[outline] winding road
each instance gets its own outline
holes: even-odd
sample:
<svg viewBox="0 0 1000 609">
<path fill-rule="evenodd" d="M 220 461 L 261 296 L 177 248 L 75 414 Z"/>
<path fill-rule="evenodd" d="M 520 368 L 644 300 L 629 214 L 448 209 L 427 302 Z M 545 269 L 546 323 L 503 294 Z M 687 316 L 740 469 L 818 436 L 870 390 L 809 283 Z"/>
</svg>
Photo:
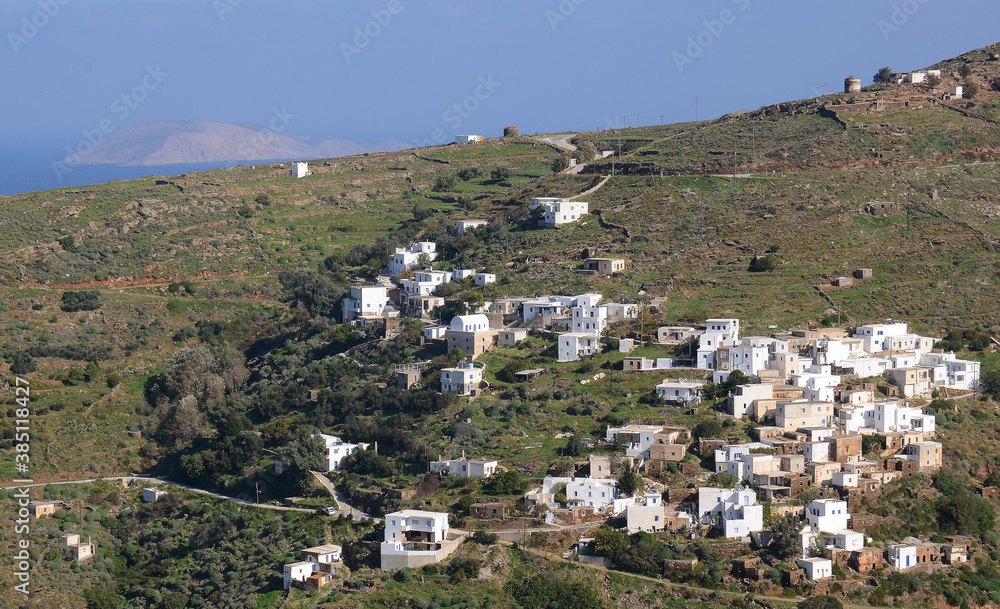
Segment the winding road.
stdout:
<svg viewBox="0 0 1000 609">
<path fill-rule="evenodd" d="M 156 484 L 169 485 L 197 493 L 242 504 L 251 507 L 281 511 L 288 511 L 317 514 L 316 509 L 299 508 L 256 503 L 248 500 L 216 493 L 182 484 L 156 478 L 141 476 L 118 476 L 93 479 L 39 483 L 1 487 L 6 490 L 25 488 L 42 487 L 50 485 L 60 485 L 93 483 L 99 480 L 136 480 Z"/>
</svg>

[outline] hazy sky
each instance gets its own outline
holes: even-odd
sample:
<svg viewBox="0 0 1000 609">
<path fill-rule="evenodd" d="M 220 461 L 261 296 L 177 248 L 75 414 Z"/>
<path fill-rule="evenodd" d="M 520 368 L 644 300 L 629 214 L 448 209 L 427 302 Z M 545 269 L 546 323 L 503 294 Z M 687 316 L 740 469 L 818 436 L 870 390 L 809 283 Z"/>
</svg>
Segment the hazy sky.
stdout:
<svg viewBox="0 0 1000 609">
<path fill-rule="evenodd" d="M 697 95 L 702 119 L 839 89 L 849 73 L 869 84 L 876 69 L 886 64 L 899 71 L 918 68 L 997 41 L 1000 5 L 996 0 L 840 0 L 836 2 L 777 0 L 370 0 L 1 0 L 0 5 L 0 79 L 0 142 L 21 144 L 27 138 L 77 142 L 85 131 L 118 131 L 144 120 L 197 118 L 263 124 L 293 135 L 366 141 L 386 138 L 415 143 L 467 133 L 499 136 L 504 125 L 517 125 L 523 133 L 605 128 L 627 123 L 693 120 Z"/>
</svg>

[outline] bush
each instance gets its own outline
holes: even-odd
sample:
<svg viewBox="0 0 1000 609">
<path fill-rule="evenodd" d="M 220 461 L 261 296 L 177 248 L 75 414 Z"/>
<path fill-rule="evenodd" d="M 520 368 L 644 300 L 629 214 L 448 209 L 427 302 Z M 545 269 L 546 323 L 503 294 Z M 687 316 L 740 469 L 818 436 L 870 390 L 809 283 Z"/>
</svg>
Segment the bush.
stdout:
<svg viewBox="0 0 1000 609">
<path fill-rule="evenodd" d="M 479 530 L 473 533 L 468 539 L 473 542 L 483 545 L 495 545 L 499 540 L 498 534 L 490 533 Z"/>
<path fill-rule="evenodd" d="M 748 268 L 748 272 L 769 272 L 774 270 L 780 262 L 778 258 L 775 256 L 769 254 L 764 256 L 755 256 L 751 261 Z"/>
<path fill-rule="evenodd" d="M 65 312 L 90 311 L 100 308 L 100 296 L 98 291 L 82 291 L 80 292 L 64 292 L 61 299 L 61 309 Z"/>
</svg>

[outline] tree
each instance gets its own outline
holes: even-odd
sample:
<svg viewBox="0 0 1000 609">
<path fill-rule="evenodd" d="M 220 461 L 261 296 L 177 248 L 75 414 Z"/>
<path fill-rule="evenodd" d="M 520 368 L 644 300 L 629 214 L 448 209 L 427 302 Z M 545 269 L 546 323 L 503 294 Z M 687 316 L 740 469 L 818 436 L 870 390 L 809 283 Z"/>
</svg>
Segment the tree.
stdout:
<svg viewBox="0 0 1000 609">
<path fill-rule="evenodd" d="M 640 475 L 639 475 L 631 461 L 626 461 L 622 469 L 618 482 L 618 492 L 621 497 L 632 497 L 643 491 L 644 484 Z"/>
<path fill-rule="evenodd" d="M 575 457 L 584 454 L 586 447 L 582 435 L 578 433 L 574 433 L 568 440 L 566 450 L 566 455 Z"/>
<path fill-rule="evenodd" d="M 993 78 L 990 82 L 991 89 L 995 91 L 1000 91 L 1000 77 L 995 77 L 997 78 Z"/>
<path fill-rule="evenodd" d="M 10 371 L 15 374 L 27 374 L 33 372 L 37 369 L 37 365 L 34 359 L 26 352 L 23 351 L 19 351 L 13 355 L 11 363 Z"/>
<path fill-rule="evenodd" d="M 518 495 L 523 493 L 526 486 L 525 481 L 521 475 L 515 470 L 510 470 L 502 473 L 493 475 L 483 487 L 484 491 L 493 495 Z"/>
<path fill-rule="evenodd" d="M 783 517 L 775 521 L 771 526 L 771 541 L 769 547 L 770 551 L 778 558 L 782 560 L 787 560 L 797 555 L 800 550 L 800 534 L 802 526 L 798 517 L 791 513 L 786 513 Z"/>
<path fill-rule="evenodd" d="M 928 86 L 932 87 L 936 87 L 940 85 L 942 80 L 939 76 L 933 75 L 928 76 L 925 81 Z"/>
<path fill-rule="evenodd" d="M 973 71 L 972 67 L 968 63 L 963 63 L 959 68 L 958 72 L 964 79 L 972 75 Z"/>
<path fill-rule="evenodd" d="M 712 419 L 699 423 L 693 428 L 692 435 L 696 438 L 717 438 L 721 436 L 723 431 L 720 423 L 716 419 Z"/>
<path fill-rule="evenodd" d="M 876 433 L 874 434 L 866 434 L 862 436 L 862 454 L 867 455 L 873 453 L 879 453 L 887 448 L 886 436 Z"/>
<path fill-rule="evenodd" d="M 976 84 L 965 80 L 963 91 L 963 97 L 969 99 L 973 99 L 977 95 L 979 91 L 979 86 Z"/>
<path fill-rule="evenodd" d="M 781 261 L 775 256 L 769 254 L 764 256 L 755 256 L 751 261 L 748 268 L 748 272 L 769 272 L 775 270 Z"/>
<path fill-rule="evenodd" d="M 61 309 L 65 312 L 90 311 L 100 308 L 100 294 L 96 291 L 81 291 L 79 292 L 63 292 L 61 299 Z"/>
<path fill-rule="evenodd" d="M 437 192 L 453 190 L 456 184 L 456 179 L 452 176 L 440 176 L 436 181 L 432 189 Z"/>
<path fill-rule="evenodd" d="M 565 156 L 559 154 L 553 161 L 551 166 L 553 173 L 559 173 L 563 171 L 569 167 L 569 163 Z"/>
<path fill-rule="evenodd" d="M 890 67 L 886 66 L 887 67 L 880 68 L 877 73 L 873 77 L 873 81 L 876 83 L 890 83 L 893 73 Z"/>
<path fill-rule="evenodd" d="M 338 317 L 341 309 L 341 300 L 347 293 L 347 289 L 338 285 L 329 277 L 314 271 L 296 270 L 286 269 L 279 274 L 279 281 L 287 292 L 287 298 L 293 306 L 297 304 L 303 306 L 310 315 L 318 315 L 328 317 Z"/>
<path fill-rule="evenodd" d="M 293 476 L 300 479 L 308 476 L 311 471 L 328 471 L 327 451 L 325 443 L 321 436 L 313 430 L 304 429 L 299 431 L 295 438 L 278 450 L 279 457 L 287 464 L 289 470 Z"/>
<path fill-rule="evenodd" d="M 498 166 L 491 171 L 491 176 L 492 180 L 496 181 L 500 181 L 508 179 L 513 176 L 513 172 L 509 167 L 503 166 Z"/>
<path fill-rule="evenodd" d="M 826 595 L 817 595 L 805 599 L 798 604 L 798 609 L 843 609 L 843 605 L 841 601 L 835 597 Z"/>
<path fill-rule="evenodd" d="M 523 578 L 514 577 L 508 581 L 507 588 L 509 593 L 521 606 L 551 609 L 601 609 L 606 605 L 597 579 L 588 574 L 561 569 L 544 572 Z"/>
</svg>

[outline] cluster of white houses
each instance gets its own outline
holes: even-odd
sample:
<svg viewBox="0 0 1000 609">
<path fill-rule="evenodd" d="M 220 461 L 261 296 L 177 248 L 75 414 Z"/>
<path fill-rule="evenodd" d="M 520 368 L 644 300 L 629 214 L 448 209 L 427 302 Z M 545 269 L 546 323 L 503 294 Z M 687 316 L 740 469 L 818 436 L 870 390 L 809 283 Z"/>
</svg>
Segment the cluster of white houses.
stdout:
<svg viewBox="0 0 1000 609">
<path fill-rule="evenodd" d="M 726 381 L 731 373 L 738 370 L 748 376 L 758 377 L 763 383 L 780 384 L 787 383 L 803 389 L 803 398 L 812 400 L 832 401 L 833 388 L 840 384 L 842 374 L 861 378 L 880 376 L 896 387 L 903 397 L 929 397 L 934 390 L 975 390 L 979 388 L 980 361 L 958 359 L 955 355 L 934 348 L 938 339 L 923 336 L 910 332 L 907 323 L 895 320 L 860 325 L 852 335 L 839 328 L 808 329 L 770 336 L 740 336 L 740 319 L 708 319 L 704 330 L 680 327 L 664 327 L 657 330 L 660 344 L 674 344 L 695 338 L 698 344 L 693 368 L 712 371 L 714 382 Z M 655 360 L 626 357 L 625 370 L 651 370 L 675 367 L 673 361 L 665 358 Z"/>
</svg>

